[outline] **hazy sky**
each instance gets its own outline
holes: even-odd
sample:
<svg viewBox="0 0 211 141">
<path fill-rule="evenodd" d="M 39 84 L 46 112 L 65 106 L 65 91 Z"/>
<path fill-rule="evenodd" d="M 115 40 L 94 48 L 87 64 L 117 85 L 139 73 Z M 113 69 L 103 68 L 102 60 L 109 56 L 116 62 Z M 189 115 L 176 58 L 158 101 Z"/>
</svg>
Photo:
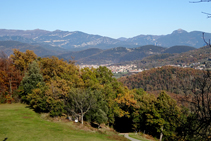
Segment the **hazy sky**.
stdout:
<svg viewBox="0 0 211 141">
<path fill-rule="evenodd" d="M 126 37 L 128 38 L 143 34 L 164 35 L 169 34 L 174 30 L 181 28 L 187 31 L 192 31 L 194 30 L 207 32 L 211 33 L 211 18 L 207 20 L 207 16 L 200 12 L 211 12 L 211 2 L 195 3 L 189 3 L 189 0 L 0 0 L 0 29 L 17 29 L 26 30 L 41 29 L 53 31 L 57 29 L 67 31 L 80 31 L 91 34 L 96 34 L 113 38 Z"/>
</svg>

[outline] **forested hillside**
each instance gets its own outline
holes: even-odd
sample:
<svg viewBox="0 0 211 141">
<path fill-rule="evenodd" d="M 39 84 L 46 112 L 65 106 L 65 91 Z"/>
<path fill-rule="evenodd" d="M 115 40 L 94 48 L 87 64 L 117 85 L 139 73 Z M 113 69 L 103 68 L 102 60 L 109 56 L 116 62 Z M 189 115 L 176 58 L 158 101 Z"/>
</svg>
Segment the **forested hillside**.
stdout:
<svg viewBox="0 0 211 141">
<path fill-rule="evenodd" d="M 207 61 L 210 56 L 211 52 L 211 48 L 206 46 L 201 48 L 178 54 L 171 54 L 167 53 L 150 56 L 146 57 L 141 60 L 132 61 L 130 62 L 126 62 L 126 64 L 135 64 L 139 67 L 137 68 L 148 68 L 146 69 L 157 67 L 168 65 L 190 65 L 193 63 L 199 63 L 197 62 L 203 63 Z M 125 63 L 120 63 L 123 64 Z"/>
<path fill-rule="evenodd" d="M 118 79 L 121 82 L 126 86 L 131 89 L 137 88 L 141 88 L 145 90 L 145 91 L 149 91 L 164 90 L 178 94 L 183 94 L 181 95 L 188 94 L 193 94 L 192 92 L 194 88 L 194 81 L 195 79 L 203 74 L 203 71 L 198 70 L 190 68 L 182 68 L 176 67 L 164 66 L 160 68 L 155 68 L 148 70 L 144 71 L 140 73 L 125 77 L 122 77 Z"/>
<path fill-rule="evenodd" d="M 180 53 L 187 52 L 191 50 L 192 50 L 196 49 L 194 47 L 186 46 L 173 46 L 169 48 L 164 51 L 163 53 L 172 53 L 170 54 L 176 53 Z"/>
<path fill-rule="evenodd" d="M 41 113 L 45 113 L 54 118 L 62 116 L 66 116 L 70 121 L 79 120 L 83 127 L 84 121 L 91 124 L 96 124 L 98 129 L 103 125 L 109 126 L 120 132 L 142 131 L 159 138 L 159 136 L 165 140 L 176 140 L 209 139 L 210 127 L 206 126 L 210 119 L 206 112 L 210 107 L 209 103 L 210 97 L 210 89 L 211 79 L 209 71 L 204 73 L 191 69 L 184 69 L 169 67 L 164 67 L 150 70 L 127 78 L 129 81 L 122 79 L 122 82 L 128 82 L 130 89 L 115 79 L 111 71 L 105 67 L 100 67 L 96 69 L 92 68 L 86 68 L 80 69 L 73 60 L 68 62 L 54 56 L 50 57 L 40 58 L 32 51 L 21 52 L 15 49 L 9 59 L 2 51 L 0 58 L 0 103 L 6 103 L 21 102 L 27 104 L 36 112 Z M 184 95 L 191 94 L 193 99 L 186 100 L 186 108 L 180 105 L 164 91 L 160 91 L 157 96 L 148 93 L 144 90 L 164 90 L 173 92 Z M 203 104 L 203 110 L 196 107 L 201 107 Z M 202 117 L 200 113 L 206 114 Z"/>
</svg>

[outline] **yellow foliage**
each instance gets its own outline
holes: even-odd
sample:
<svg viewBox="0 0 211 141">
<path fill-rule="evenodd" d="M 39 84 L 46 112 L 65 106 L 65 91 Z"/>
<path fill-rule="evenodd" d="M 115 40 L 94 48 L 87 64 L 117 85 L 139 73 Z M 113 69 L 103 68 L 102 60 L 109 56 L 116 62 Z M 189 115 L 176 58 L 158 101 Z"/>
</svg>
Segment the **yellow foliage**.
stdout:
<svg viewBox="0 0 211 141">
<path fill-rule="evenodd" d="M 123 94 L 118 94 L 116 100 L 117 103 L 126 105 L 126 106 L 130 107 L 131 106 L 136 106 L 134 105 L 138 102 L 134 99 L 134 97 L 133 93 L 132 95 L 129 91 Z"/>
<path fill-rule="evenodd" d="M 34 61 L 37 57 L 37 56 L 34 52 L 30 50 L 26 50 L 25 54 L 24 52 L 20 52 L 19 50 L 15 49 L 13 49 L 13 54 L 10 56 L 13 61 L 13 62 L 16 67 L 17 68 L 21 71 L 23 72 L 26 71 L 27 68 L 30 63 Z"/>
<path fill-rule="evenodd" d="M 51 96 L 49 97 L 54 97 L 54 99 L 58 99 L 62 96 L 65 97 L 67 97 L 67 95 L 70 89 L 69 85 L 70 82 L 63 79 L 56 78 L 55 80 L 51 80 L 49 84 L 48 82 L 47 85 L 49 88 L 46 92 L 46 95 Z"/>
</svg>

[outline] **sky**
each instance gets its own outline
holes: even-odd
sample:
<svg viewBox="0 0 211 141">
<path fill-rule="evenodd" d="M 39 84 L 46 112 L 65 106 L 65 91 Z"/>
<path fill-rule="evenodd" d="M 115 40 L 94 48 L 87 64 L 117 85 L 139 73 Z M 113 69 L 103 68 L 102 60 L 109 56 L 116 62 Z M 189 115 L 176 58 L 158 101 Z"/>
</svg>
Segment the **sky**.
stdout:
<svg viewBox="0 0 211 141">
<path fill-rule="evenodd" d="M 141 34 L 148 35 L 162 35 L 171 34 L 174 30 L 181 29 L 188 31 L 202 31 L 211 33 L 211 19 L 201 12 L 211 13 L 211 2 L 194 3 L 190 3 L 189 0 L 0 0 L 0 29 L 10 29 L 27 30 L 40 29 L 52 31 L 56 30 L 71 31 L 81 31 L 90 34 L 105 36 L 113 38 L 125 37 L 130 38 Z M 199 0 L 192 0 L 195 1 Z"/>
</svg>

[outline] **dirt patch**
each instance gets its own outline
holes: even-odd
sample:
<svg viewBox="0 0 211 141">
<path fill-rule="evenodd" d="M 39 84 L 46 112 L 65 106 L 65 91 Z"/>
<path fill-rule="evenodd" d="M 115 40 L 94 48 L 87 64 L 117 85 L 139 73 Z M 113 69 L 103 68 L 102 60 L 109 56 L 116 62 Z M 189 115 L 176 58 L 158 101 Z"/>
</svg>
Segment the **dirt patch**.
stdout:
<svg viewBox="0 0 211 141">
<path fill-rule="evenodd" d="M 84 122 L 83 126 L 81 123 L 77 123 L 73 122 L 73 125 L 78 129 L 86 131 L 96 132 L 97 130 L 97 129 L 92 127 L 89 123 L 85 122 Z"/>
<path fill-rule="evenodd" d="M 150 140 L 155 141 L 156 141 L 153 137 L 153 136 L 145 134 L 144 133 L 143 137 Z"/>
<path fill-rule="evenodd" d="M 123 141 L 127 141 L 129 140 L 124 137 L 117 135 L 111 135 L 107 137 L 108 139 L 115 140 Z"/>
</svg>

